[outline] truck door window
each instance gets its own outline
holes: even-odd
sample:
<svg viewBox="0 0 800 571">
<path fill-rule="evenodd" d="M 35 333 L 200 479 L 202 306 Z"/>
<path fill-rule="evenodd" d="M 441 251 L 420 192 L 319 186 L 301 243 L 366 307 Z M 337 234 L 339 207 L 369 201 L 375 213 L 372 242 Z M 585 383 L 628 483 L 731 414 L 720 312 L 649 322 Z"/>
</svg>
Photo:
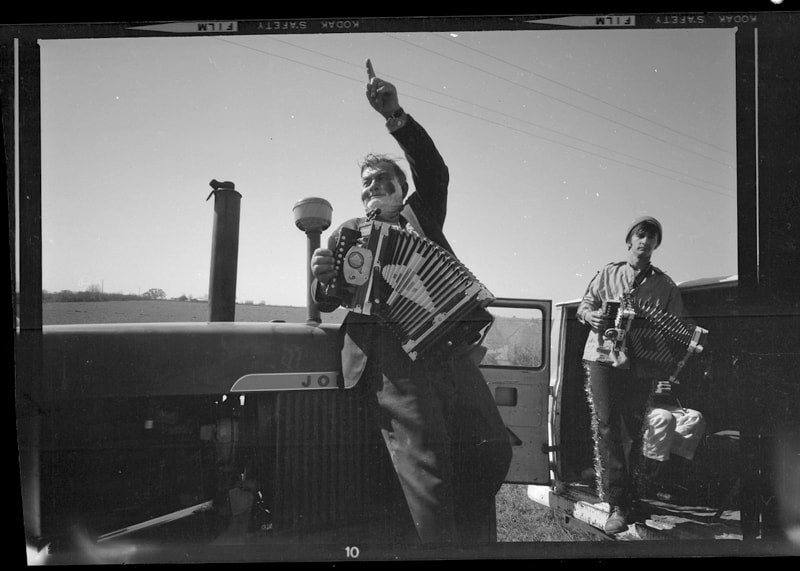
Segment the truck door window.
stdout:
<svg viewBox="0 0 800 571">
<path fill-rule="evenodd" d="M 490 307 L 489 311 L 495 316 L 495 320 L 484 341 L 487 351 L 481 362 L 481 366 L 536 368 L 542 367 L 543 329 L 542 313 L 539 309 L 517 308 L 498 308 Z"/>
</svg>

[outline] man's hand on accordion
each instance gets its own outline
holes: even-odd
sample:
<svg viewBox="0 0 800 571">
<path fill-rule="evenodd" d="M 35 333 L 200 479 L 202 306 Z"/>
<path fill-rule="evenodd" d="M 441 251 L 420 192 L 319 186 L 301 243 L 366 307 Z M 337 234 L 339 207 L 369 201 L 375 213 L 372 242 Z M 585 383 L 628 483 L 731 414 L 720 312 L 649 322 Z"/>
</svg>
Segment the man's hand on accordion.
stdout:
<svg viewBox="0 0 800 571">
<path fill-rule="evenodd" d="M 335 262 L 333 252 L 326 248 L 318 248 L 312 253 L 310 265 L 313 276 L 322 284 L 326 284 L 335 277 Z"/>
</svg>

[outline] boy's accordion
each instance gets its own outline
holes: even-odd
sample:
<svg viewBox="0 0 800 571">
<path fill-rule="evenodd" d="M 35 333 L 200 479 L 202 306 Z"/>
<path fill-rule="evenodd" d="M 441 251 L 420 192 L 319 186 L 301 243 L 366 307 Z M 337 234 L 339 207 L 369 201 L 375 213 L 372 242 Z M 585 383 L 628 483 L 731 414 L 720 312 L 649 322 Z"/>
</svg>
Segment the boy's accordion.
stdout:
<svg viewBox="0 0 800 571">
<path fill-rule="evenodd" d="M 357 230 L 342 228 L 334 251 L 336 276 L 328 285 L 325 293 L 353 312 L 377 317 L 388 326 L 400 341 L 403 349 L 412 360 L 440 352 L 444 349 L 469 345 L 478 340 L 494 321 L 492 316 L 485 308 L 496 299 L 464 265 L 445 249 L 433 242 L 389 223 L 369 221 Z"/>
<path fill-rule="evenodd" d="M 607 316 L 615 320 L 614 327 L 605 331 L 605 336 L 615 340 L 615 349 L 627 352 L 636 361 L 654 364 L 662 368 L 672 368 L 674 371 L 669 380 L 676 381 L 678 375 L 690 357 L 703 351 L 703 345 L 706 341 L 708 330 L 685 322 L 680 318 L 651 304 L 637 299 L 633 296 L 624 296 L 620 302 L 606 302 L 603 309 Z"/>
</svg>

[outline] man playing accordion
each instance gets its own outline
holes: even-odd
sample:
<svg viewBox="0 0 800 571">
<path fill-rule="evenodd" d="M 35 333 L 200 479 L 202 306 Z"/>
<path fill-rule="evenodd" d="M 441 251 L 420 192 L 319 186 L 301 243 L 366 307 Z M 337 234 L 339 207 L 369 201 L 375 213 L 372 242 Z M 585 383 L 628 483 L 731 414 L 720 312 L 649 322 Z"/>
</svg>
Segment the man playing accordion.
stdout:
<svg viewBox="0 0 800 571">
<path fill-rule="evenodd" d="M 605 265 L 590 282 L 577 311 L 578 320 L 592 327 L 582 355 L 587 382 L 586 389 L 592 413 L 592 427 L 595 446 L 595 468 L 600 499 L 609 503 L 610 513 L 604 529 L 611 534 L 625 531 L 630 521 L 633 501 L 633 467 L 641 453 L 641 439 L 647 402 L 656 380 L 667 379 L 672 372 L 655 361 L 640 359 L 626 350 L 626 329 L 620 322 L 621 313 L 608 311 L 609 304 L 633 305 L 642 304 L 668 315 L 683 317 L 684 309 L 679 290 L 671 278 L 651 263 L 652 253 L 662 243 L 663 231 L 659 221 L 649 215 L 633 220 L 625 235 L 628 252 L 627 260 Z M 624 446 L 626 434 L 633 443 L 627 461 Z"/>
<path fill-rule="evenodd" d="M 467 354 L 451 354 L 427 360 L 411 360 L 386 323 L 374 316 L 349 311 L 343 323 L 342 374 L 363 394 L 365 406 L 376 407 L 382 422 L 380 428 L 420 542 L 486 542 L 496 540 L 494 498 L 507 473 L 512 453 L 508 435 L 491 394 L 476 364 Z M 427 239 L 453 253 L 442 231 L 446 213 L 449 176 L 448 169 L 426 131 L 399 105 L 396 87 L 376 76 L 368 59 L 366 95 L 371 106 L 386 120 L 386 128 L 401 147 L 410 167 L 415 190 L 410 194 L 406 175 L 397 163 L 385 155 L 370 154 L 362 161 L 360 198 L 366 214 L 381 222 L 393 224 Z M 328 246 L 312 252 L 311 267 L 314 278 L 312 294 L 321 312 L 334 311 L 340 300 L 326 294 L 326 286 L 336 277 L 334 253 L 341 229 L 359 230 L 368 217 L 348 219 L 329 237 Z"/>
</svg>

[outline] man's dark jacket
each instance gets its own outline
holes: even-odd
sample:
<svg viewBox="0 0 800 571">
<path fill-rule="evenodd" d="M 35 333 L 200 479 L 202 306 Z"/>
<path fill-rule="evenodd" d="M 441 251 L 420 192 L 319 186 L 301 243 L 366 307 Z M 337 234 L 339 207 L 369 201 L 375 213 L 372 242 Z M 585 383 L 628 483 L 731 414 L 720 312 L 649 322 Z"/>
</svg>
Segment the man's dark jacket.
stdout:
<svg viewBox="0 0 800 571">
<path fill-rule="evenodd" d="M 452 249 L 444 236 L 443 225 L 446 218 L 449 171 L 428 133 L 410 115 L 406 115 L 406 124 L 391 133 L 402 149 L 408 162 L 415 190 L 408 197 L 401 215 L 401 226 L 405 228 L 411 227 L 420 234 L 433 241 L 452 253 Z M 379 326 L 375 317 L 349 312 L 343 322 L 342 372 L 347 384 L 355 384 L 361 377 L 367 363 L 368 348 L 376 335 L 391 335 L 388 328 Z M 339 306 L 337 301 L 325 298 L 316 280 L 312 285 L 313 296 L 321 312 L 331 312 Z M 365 222 L 365 217 L 348 219 L 329 237 L 328 248 L 334 250 L 337 242 L 340 229 L 344 227 L 356 230 Z"/>
</svg>

